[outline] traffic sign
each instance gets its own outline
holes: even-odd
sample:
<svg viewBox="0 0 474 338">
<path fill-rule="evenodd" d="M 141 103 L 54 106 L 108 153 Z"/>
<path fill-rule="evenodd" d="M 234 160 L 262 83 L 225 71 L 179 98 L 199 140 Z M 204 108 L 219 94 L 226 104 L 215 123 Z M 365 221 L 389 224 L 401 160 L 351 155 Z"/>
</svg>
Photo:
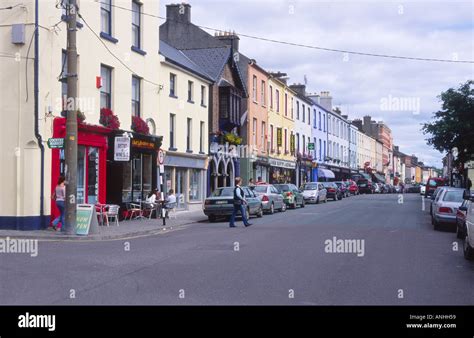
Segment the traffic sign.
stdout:
<svg viewBox="0 0 474 338">
<path fill-rule="evenodd" d="M 47 142 L 48 147 L 51 149 L 57 149 L 64 148 L 64 138 L 49 138 Z"/>
<path fill-rule="evenodd" d="M 165 155 L 163 150 L 161 149 L 159 149 L 158 152 L 158 163 L 159 165 L 163 165 L 164 163 L 164 159 Z"/>
<path fill-rule="evenodd" d="M 308 143 L 308 150 L 314 150 L 314 148 L 315 144 L 313 143 Z"/>
</svg>

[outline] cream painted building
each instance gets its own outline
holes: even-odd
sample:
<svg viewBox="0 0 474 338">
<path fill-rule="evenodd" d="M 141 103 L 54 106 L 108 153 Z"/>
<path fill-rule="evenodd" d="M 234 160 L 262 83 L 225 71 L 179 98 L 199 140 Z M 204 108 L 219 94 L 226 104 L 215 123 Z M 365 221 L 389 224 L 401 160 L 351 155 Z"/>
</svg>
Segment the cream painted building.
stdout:
<svg viewBox="0 0 474 338">
<path fill-rule="evenodd" d="M 357 146 L 358 166 L 359 169 L 364 169 L 367 165 L 371 168 L 375 168 L 376 162 L 376 144 L 375 146 L 376 141 L 375 139 L 367 135 L 359 130 L 356 131 L 357 142 Z"/>
<path fill-rule="evenodd" d="M 288 87 L 284 79 L 279 78 L 276 74 L 283 75 L 282 73 L 270 73 L 269 81 L 268 98 L 269 116 L 268 114 L 269 133 L 268 131 L 269 149 L 270 179 L 270 183 L 285 182 L 295 183 L 296 177 L 295 136 L 295 92 Z"/>
<path fill-rule="evenodd" d="M 158 103 L 158 120 L 157 131 L 159 135 L 164 135 L 162 147 L 166 152 L 164 164 L 164 182 L 167 192 L 171 189 L 176 193 L 178 209 L 201 209 L 206 195 L 208 158 L 207 153 L 208 148 L 209 88 L 212 81 L 205 71 L 195 64 L 180 51 L 160 40 L 160 52 L 161 56 L 160 79 L 167 81 L 160 92 Z"/>
<path fill-rule="evenodd" d="M 0 141 L 2 145 L 0 175 L 4 178 L 0 184 L 0 228 L 23 229 L 36 229 L 48 224 L 52 210 L 51 193 L 60 169 L 52 164 L 59 155 L 58 166 L 62 155 L 60 151 L 49 149 L 46 142 L 60 126 L 55 124 L 62 112 L 62 96 L 65 86 L 60 80 L 67 74 L 67 65 L 64 61 L 67 29 L 65 19 L 65 9 L 55 7 L 59 2 L 55 0 L 38 0 L 39 19 L 35 20 L 35 0 L 3 0 L 1 6 L 5 7 L 23 4 L 0 12 L 0 60 L 0 109 L 4 123 L 0 127 Z M 78 0 L 81 17 L 77 33 L 79 108 L 83 111 L 88 125 L 99 125 L 100 109 L 107 105 L 118 116 L 123 130 L 131 130 L 132 113 L 147 121 L 153 135 L 157 132 L 152 127 L 165 123 L 158 116 L 159 87 L 167 83 L 159 77 L 159 19 L 130 11 L 159 14 L 159 0 L 136 2 L 121 0 L 113 0 L 113 4 L 126 8 L 122 9 L 107 4 L 109 0 L 96 1 Z M 156 181 L 156 173 L 153 172 L 154 147 L 159 144 L 159 138 L 149 137 L 140 142 L 135 138 L 131 147 L 134 155 L 133 147 L 148 147 L 153 150 L 147 154 L 136 151 L 137 156 L 124 165 L 122 188 L 116 191 L 118 200 L 132 199 L 151 190 Z M 84 180 L 80 197 L 86 202 L 109 202 L 109 191 L 104 189 L 105 180 L 113 179 L 105 166 L 108 147 L 112 146 L 103 129 L 84 126 L 83 133 L 94 129 L 103 144 L 102 148 L 83 144 L 78 151 L 86 157 L 79 159 L 79 165 L 87 163 L 104 163 L 104 167 L 79 169 L 93 171 L 93 182 L 85 170 L 77 180 Z M 35 96 L 35 47 L 38 48 L 37 96 Z M 131 180 L 134 165 L 140 165 L 141 175 L 133 175 L 140 183 Z M 34 38 L 36 20 L 38 39 Z"/>
</svg>

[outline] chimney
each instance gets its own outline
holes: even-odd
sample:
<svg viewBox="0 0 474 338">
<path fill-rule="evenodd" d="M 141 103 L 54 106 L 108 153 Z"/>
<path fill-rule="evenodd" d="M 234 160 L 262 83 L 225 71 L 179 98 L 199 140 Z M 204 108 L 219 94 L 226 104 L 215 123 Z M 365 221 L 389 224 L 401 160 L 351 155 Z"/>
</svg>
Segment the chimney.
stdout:
<svg viewBox="0 0 474 338">
<path fill-rule="evenodd" d="M 230 46 L 232 49 L 233 53 L 238 52 L 239 52 L 239 42 L 240 38 L 238 36 L 235 32 L 236 31 L 232 32 L 228 31 L 230 32 L 221 32 L 215 36 L 218 40 L 222 41 L 225 45 Z"/>
<path fill-rule="evenodd" d="M 294 84 L 289 86 L 289 87 L 300 95 L 302 96 L 306 96 L 306 85 L 297 83 L 299 84 Z"/>
<path fill-rule="evenodd" d="M 191 5 L 186 3 L 182 3 L 180 4 L 172 4 L 166 5 L 166 17 L 167 21 L 171 21 L 183 23 L 190 23 L 191 21 Z"/>
<path fill-rule="evenodd" d="M 320 96 L 318 94 L 314 93 L 313 94 L 309 94 L 308 97 L 309 98 L 314 102 L 319 105 L 320 103 Z"/>
<path fill-rule="evenodd" d="M 275 78 L 276 78 L 281 81 L 286 85 L 289 78 L 287 75 L 287 73 L 284 73 L 279 71 L 277 72 L 269 72 L 269 75 Z"/>
<path fill-rule="evenodd" d="M 366 115 L 366 116 L 363 117 L 363 121 L 364 121 L 363 123 L 366 128 L 370 128 L 371 122 L 372 122 L 371 120 L 371 116 Z"/>
<path fill-rule="evenodd" d="M 330 95 L 329 91 L 321 91 L 320 100 L 320 105 L 324 108 L 329 111 L 332 111 L 332 98 Z"/>
<path fill-rule="evenodd" d="M 348 119 L 348 115 L 342 115 L 343 118 L 347 120 Z"/>
<path fill-rule="evenodd" d="M 363 129 L 362 124 L 362 120 L 358 119 L 356 119 L 352 121 L 352 124 L 358 128 L 360 132 L 361 131 L 362 133 Z"/>
</svg>

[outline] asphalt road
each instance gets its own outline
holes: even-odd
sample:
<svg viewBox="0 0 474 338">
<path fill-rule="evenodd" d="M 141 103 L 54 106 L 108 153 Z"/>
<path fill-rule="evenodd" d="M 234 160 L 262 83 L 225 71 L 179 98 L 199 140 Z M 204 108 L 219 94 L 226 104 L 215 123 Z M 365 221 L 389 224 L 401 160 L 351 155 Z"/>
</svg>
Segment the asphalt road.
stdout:
<svg viewBox="0 0 474 338">
<path fill-rule="evenodd" d="M 452 231 L 433 231 L 427 211 L 423 211 L 421 197 L 417 194 L 405 194 L 403 203 L 399 203 L 397 194 L 385 195 L 363 195 L 318 205 L 308 205 L 304 208 L 252 219 L 253 226 L 245 229 L 240 221 L 237 228 L 231 229 L 224 223 L 199 223 L 151 237 L 103 242 L 40 242 L 38 257 L 33 257 L 23 254 L 0 254 L 0 304 L 89 304 L 93 305 L 126 304 L 216 304 L 373 305 L 453 305 L 474 303 L 474 264 L 463 259 L 462 246 Z M 334 239 L 364 239 L 364 253 L 360 257 L 355 253 L 327 253 L 325 241 Z M 459 243 L 458 251 L 453 250 L 453 243 Z"/>
</svg>

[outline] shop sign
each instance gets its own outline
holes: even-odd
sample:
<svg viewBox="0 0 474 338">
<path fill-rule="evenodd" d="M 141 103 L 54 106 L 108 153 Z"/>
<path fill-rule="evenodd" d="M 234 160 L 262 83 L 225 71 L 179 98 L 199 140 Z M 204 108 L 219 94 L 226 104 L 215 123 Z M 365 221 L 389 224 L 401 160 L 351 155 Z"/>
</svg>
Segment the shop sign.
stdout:
<svg viewBox="0 0 474 338">
<path fill-rule="evenodd" d="M 64 138 L 49 138 L 47 142 L 48 147 L 51 149 L 60 149 L 64 148 Z"/>
<path fill-rule="evenodd" d="M 94 205 L 85 204 L 77 206 L 76 221 L 76 235 L 88 235 L 92 226 L 95 229 L 97 229 L 98 225 L 96 210 Z"/>
<path fill-rule="evenodd" d="M 114 150 L 114 161 L 129 161 L 130 159 L 130 138 L 126 137 L 115 137 Z"/>
<path fill-rule="evenodd" d="M 156 148 L 155 143 L 150 141 L 136 139 L 132 139 L 132 146 L 136 148 L 153 150 Z"/>
<path fill-rule="evenodd" d="M 314 150 L 315 144 L 313 143 L 308 143 L 308 150 Z"/>
<path fill-rule="evenodd" d="M 296 164 L 293 162 L 286 161 L 274 159 L 270 159 L 269 162 L 270 165 L 275 167 L 279 167 L 291 169 L 295 169 L 296 168 Z"/>
</svg>

